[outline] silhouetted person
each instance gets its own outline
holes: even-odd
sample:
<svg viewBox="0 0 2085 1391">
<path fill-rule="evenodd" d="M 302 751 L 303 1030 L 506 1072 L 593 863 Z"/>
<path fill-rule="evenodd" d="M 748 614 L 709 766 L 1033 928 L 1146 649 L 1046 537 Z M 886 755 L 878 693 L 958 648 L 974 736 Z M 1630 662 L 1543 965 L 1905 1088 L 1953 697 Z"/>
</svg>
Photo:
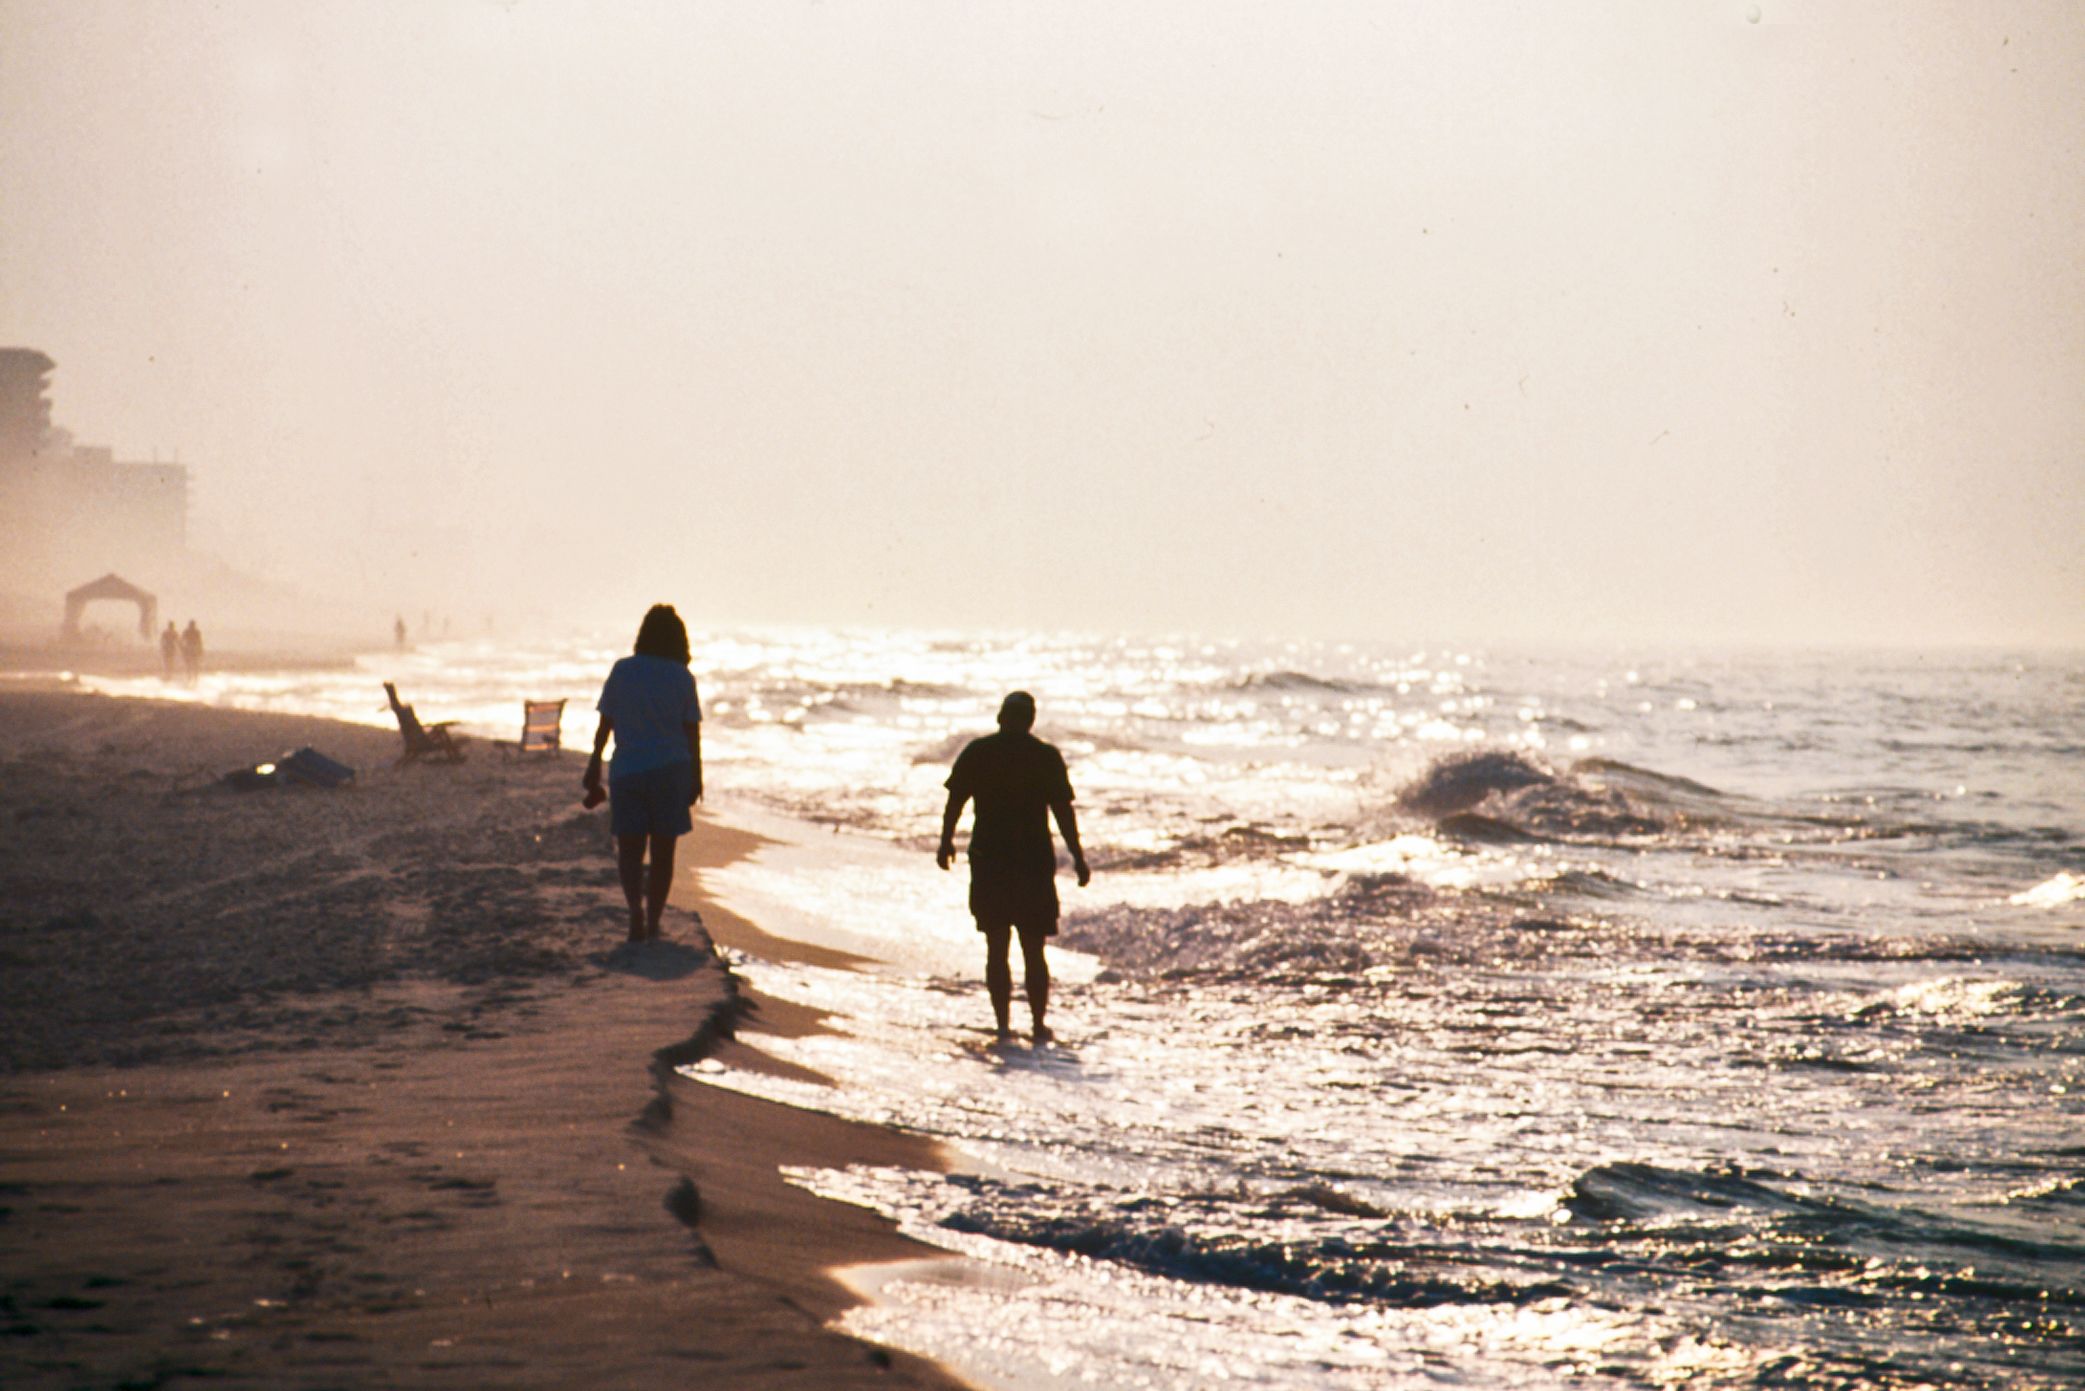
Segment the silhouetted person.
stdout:
<svg viewBox="0 0 2085 1391">
<path fill-rule="evenodd" d="M 181 657 L 182 646 L 181 639 L 173 622 L 169 620 L 159 638 L 159 645 L 163 661 L 164 680 L 170 682 L 174 679 L 177 665 Z"/>
<path fill-rule="evenodd" d="M 394 644 L 397 649 L 404 650 L 408 644 L 408 636 L 407 627 L 401 615 L 396 617 L 394 623 Z"/>
<path fill-rule="evenodd" d="M 582 780 L 591 803 L 598 801 L 602 780 L 602 751 L 612 732 L 616 743 L 607 783 L 620 877 L 629 910 L 629 941 L 655 940 L 671 886 L 676 838 L 693 830 L 690 808 L 703 797 L 699 697 L 689 665 L 691 657 L 686 628 L 671 605 L 654 605 L 644 617 L 631 655 L 615 662 L 596 705 L 600 716 L 591 756 Z"/>
<path fill-rule="evenodd" d="M 1080 843 L 1067 769 L 1059 750 L 1031 734 L 1037 710 L 1032 695 L 1018 690 L 1006 696 L 997 718 L 1000 732 L 971 741 L 960 753 L 947 780 L 948 795 L 936 861 L 945 872 L 955 857 L 954 835 L 966 801 L 976 801 L 968 855 L 971 867 L 970 910 L 987 944 L 986 978 L 1000 1037 L 1010 1037 L 1011 976 L 1007 954 L 1013 933 L 1020 935 L 1034 1042 L 1043 1043 L 1052 1037 L 1044 1022 L 1050 986 L 1044 943 L 1057 932 L 1059 906 L 1054 881 L 1056 858 L 1047 823 L 1053 815 L 1082 887 L 1091 879 Z"/>
<path fill-rule="evenodd" d="M 199 677 L 204 651 L 203 637 L 195 621 L 190 619 L 180 638 L 180 650 L 188 682 L 194 683 Z"/>
</svg>

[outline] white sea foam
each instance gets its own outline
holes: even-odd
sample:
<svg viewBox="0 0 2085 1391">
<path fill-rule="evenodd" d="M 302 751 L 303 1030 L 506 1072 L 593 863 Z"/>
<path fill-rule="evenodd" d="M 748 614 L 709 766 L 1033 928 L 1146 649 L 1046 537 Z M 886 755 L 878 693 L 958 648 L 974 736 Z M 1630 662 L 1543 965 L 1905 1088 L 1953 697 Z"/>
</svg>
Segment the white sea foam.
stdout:
<svg viewBox="0 0 2085 1391">
<path fill-rule="evenodd" d="M 2032 887 L 2010 896 L 2006 901 L 2010 905 L 2034 908 L 2056 908 L 2085 900 L 2085 875 L 2062 872 Z"/>
</svg>

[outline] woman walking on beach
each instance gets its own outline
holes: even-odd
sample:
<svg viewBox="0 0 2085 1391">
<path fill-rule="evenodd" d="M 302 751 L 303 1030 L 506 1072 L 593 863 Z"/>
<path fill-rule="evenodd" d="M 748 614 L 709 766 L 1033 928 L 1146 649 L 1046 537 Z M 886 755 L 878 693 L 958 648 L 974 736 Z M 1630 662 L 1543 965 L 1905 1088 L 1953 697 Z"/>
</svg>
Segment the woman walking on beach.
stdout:
<svg viewBox="0 0 2085 1391">
<path fill-rule="evenodd" d="M 672 879 L 676 838 L 692 830 L 691 807 L 703 797 L 699 697 L 689 665 L 691 657 L 686 628 L 672 605 L 658 604 L 645 614 L 631 655 L 614 663 L 597 704 L 599 723 L 583 781 L 591 803 L 598 802 L 602 786 L 602 754 L 612 732 L 616 745 L 607 781 L 620 878 L 629 909 L 629 941 L 656 940 Z"/>
</svg>

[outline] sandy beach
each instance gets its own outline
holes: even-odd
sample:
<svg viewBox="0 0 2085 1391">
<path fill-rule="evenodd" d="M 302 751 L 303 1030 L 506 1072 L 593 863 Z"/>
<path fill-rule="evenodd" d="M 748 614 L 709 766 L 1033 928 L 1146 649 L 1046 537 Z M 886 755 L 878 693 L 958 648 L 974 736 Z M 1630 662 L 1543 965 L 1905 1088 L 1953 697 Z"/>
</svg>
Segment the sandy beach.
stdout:
<svg viewBox="0 0 2085 1391">
<path fill-rule="evenodd" d="M 818 1200 L 780 1181 L 777 1164 L 937 1166 L 931 1144 L 683 1082 L 671 1067 L 714 1050 L 756 1066 L 759 1029 L 814 1029 L 817 1021 L 746 998 L 710 947 L 798 950 L 704 901 L 701 873 L 751 849 L 755 839 L 705 814 L 690 842 L 665 942 L 627 947 L 604 814 L 579 810 L 576 759 L 525 757 L 476 741 L 464 765 L 397 767 L 395 734 L 321 721 L 25 688 L 0 694 L 0 1287 L 0 1383 L 10 1387 L 157 1386 L 203 1377 L 225 1386 L 959 1387 L 943 1370 L 825 1330 L 851 1297 L 827 1272 L 835 1266 L 931 1255 L 865 1211 Z M 218 775 L 308 745 L 359 770 L 351 787 L 231 790 Z"/>
</svg>

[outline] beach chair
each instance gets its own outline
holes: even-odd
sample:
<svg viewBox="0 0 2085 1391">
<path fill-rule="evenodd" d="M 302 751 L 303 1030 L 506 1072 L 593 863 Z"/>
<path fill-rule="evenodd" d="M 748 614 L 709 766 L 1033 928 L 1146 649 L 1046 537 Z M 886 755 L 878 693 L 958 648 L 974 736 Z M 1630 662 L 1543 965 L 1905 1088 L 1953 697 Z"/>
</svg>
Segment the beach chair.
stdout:
<svg viewBox="0 0 2085 1391">
<path fill-rule="evenodd" d="M 394 683 L 386 682 L 384 686 L 390 707 L 397 719 L 405 747 L 398 764 L 414 762 L 424 758 L 450 762 L 461 762 L 465 756 L 460 746 L 460 737 L 450 734 L 450 728 L 457 721 L 442 721 L 424 725 L 417 717 L 413 707 L 400 701 Z"/>
<path fill-rule="evenodd" d="M 524 721 L 517 747 L 522 752 L 540 751 L 554 753 L 561 749 L 561 721 L 566 699 L 534 701 L 524 700 Z"/>
</svg>

